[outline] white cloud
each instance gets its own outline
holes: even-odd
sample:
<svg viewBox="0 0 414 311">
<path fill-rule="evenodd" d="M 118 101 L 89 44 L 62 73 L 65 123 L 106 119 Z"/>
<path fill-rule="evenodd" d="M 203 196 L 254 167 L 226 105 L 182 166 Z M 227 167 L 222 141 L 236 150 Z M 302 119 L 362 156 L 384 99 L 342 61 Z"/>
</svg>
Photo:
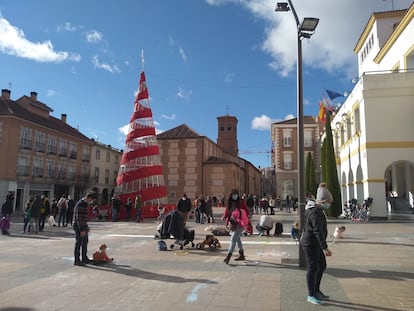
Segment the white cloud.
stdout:
<svg viewBox="0 0 414 311">
<path fill-rule="evenodd" d="M 12 25 L 4 18 L 0 14 L 0 52 L 11 55 L 23 58 L 34 60 L 38 62 L 54 62 L 59 63 L 68 60 L 79 62 L 81 58 L 79 54 L 66 52 L 67 51 L 55 51 L 53 45 L 49 39 L 41 43 L 29 41 L 22 30 Z"/>
<path fill-rule="evenodd" d="M 77 31 L 77 27 L 73 25 L 69 22 L 64 23 L 63 25 L 59 25 L 57 28 L 57 30 L 58 32 L 63 31 L 73 32 Z"/>
<path fill-rule="evenodd" d="M 180 47 L 179 49 L 179 53 L 180 55 L 184 62 L 185 60 L 186 62 L 187 58 L 185 51 L 184 52 L 183 48 Z"/>
<path fill-rule="evenodd" d="M 127 124 L 123 126 L 118 129 L 120 133 L 124 134 L 126 136 L 128 133 L 129 128 L 129 124 Z"/>
<path fill-rule="evenodd" d="M 285 118 L 284 120 L 290 120 L 295 118 L 296 117 L 292 114 L 288 114 Z"/>
<path fill-rule="evenodd" d="M 51 97 L 55 95 L 57 93 L 53 90 L 47 90 L 46 96 L 49 97 Z"/>
<path fill-rule="evenodd" d="M 173 50 L 177 49 L 179 54 L 181 58 L 184 62 L 187 61 L 187 55 L 184 49 L 185 48 L 182 48 L 172 36 L 169 36 L 168 41 L 168 43 L 171 49 Z"/>
<path fill-rule="evenodd" d="M 270 129 L 273 122 L 276 122 L 276 120 L 274 120 L 264 114 L 258 117 L 254 117 L 251 123 L 251 128 L 257 130 L 261 130 L 266 131 Z"/>
<path fill-rule="evenodd" d="M 120 71 L 120 69 L 115 65 L 111 65 L 107 63 L 101 63 L 97 55 L 94 55 L 92 58 L 92 62 L 95 68 L 97 68 L 105 70 L 111 73 L 119 73 Z"/>
<path fill-rule="evenodd" d="M 175 96 L 177 98 L 183 99 L 187 100 L 190 99 L 190 98 L 192 94 L 192 90 L 185 90 L 180 87 L 179 87 Z"/>
<path fill-rule="evenodd" d="M 86 38 L 87 42 L 92 43 L 94 43 L 102 41 L 103 37 L 102 33 L 99 32 L 95 30 L 91 30 L 86 32 Z"/>
<path fill-rule="evenodd" d="M 169 120 L 174 120 L 176 119 L 176 115 L 175 114 L 171 114 L 170 116 L 163 114 L 161 114 L 161 118 Z"/>
<path fill-rule="evenodd" d="M 224 82 L 228 83 L 232 82 L 235 76 L 235 73 L 228 73 L 225 75 Z"/>
<path fill-rule="evenodd" d="M 303 61 L 305 65 L 325 70 L 329 72 L 340 71 L 348 77 L 354 77 L 357 72 L 357 60 L 353 50 L 372 13 L 390 10 L 408 8 L 413 0 L 401 0 L 397 2 L 391 1 L 371 1 L 349 0 L 337 1 L 315 0 L 311 1 L 301 0 L 294 0 L 295 9 L 300 20 L 304 17 L 318 17 L 320 21 L 315 33 L 311 39 L 302 41 L 303 53 Z M 285 76 L 295 71 L 297 52 L 297 37 L 295 21 L 292 12 L 274 12 L 277 1 L 259 0 L 205 0 L 208 4 L 216 6 L 228 4 L 233 4 L 242 6 L 252 13 L 256 18 L 263 20 L 267 23 L 262 44 L 262 51 L 271 56 L 272 60 L 268 65 L 278 72 L 281 76 Z"/>
</svg>

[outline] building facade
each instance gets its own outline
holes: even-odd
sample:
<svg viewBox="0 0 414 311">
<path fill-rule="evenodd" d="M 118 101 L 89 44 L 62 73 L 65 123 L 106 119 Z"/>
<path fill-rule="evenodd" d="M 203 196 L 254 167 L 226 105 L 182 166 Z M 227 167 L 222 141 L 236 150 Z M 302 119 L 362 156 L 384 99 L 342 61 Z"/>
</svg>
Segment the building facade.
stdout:
<svg viewBox="0 0 414 311">
<path fill-rule="evenodd" d="M 90 185 L 93 191 L 97 194 L 98 202 L 105 205 L 110 203 L 110 201 L 113 195 L 119 168 L 120 166 L 120 160 L 122 156 L 122 151 L 112 147 L 111 145 L 106 145 L 100 142 L 98 142 L 92 139 L 90 166 L 91 169 L 90 174 Z"/>
<path fill-rule="evenodd" d="M 354 52 L 358 55 L 359 79 L 351 92 L 333 118 L 331 123 L 337 159 L 337 166 L 341 187 L 343 203 L 355 197 L 361 204 L 368 196 L 373 198 L 371 209 L 373 217 L 383 218 L 392 212 L 412 212 L 414 208 L 413 200 L 414 188 L 414 59 L 414 3 L 409 9 L 389 12 L 374 13 L 370 18 L 357 43 Z"/>
<path fill-rule="evenodd" d="M 276 196 L 280 196 L 283 201 L 289 194 L 294 197 L 298 197 L 298 163 L 297 118 L 274 123 L 271 125 L 272 155 L 272 162 L 274 166 L 276 183 Z M 308 116 L 304 116 L 304 158 L 307 158 L 308 153 L 311 153 L 315 167 L 315 175 L 318 179 L 320 175 L 320 147 L 321 127 L 318 123 L 317 117 Z"/>
<path fill-rule="evenodd" d="M 220 145 L 215 143 L 205 136 L 200 135 L 184 124 L 157 135 L 157 140 L 160 150 L 161 162 L 163 166 L 165 183 L 168 188 L 168 204 L 175 204 L 182 194 L 186 193 L 190 198 L 194 198 L 200 194 L 207 195 L 218 198 L 227 197 L 232 188 L 236 188 L 242 193 L 261 193 L 262 175 L 260 171 L 249 162 L 237 156 L 237 152 L 229 149 L 231 153 L 226 152 Z M 226 116 L 226 126 L 221 130 L 220 121 L 224 118 L 218 118 L 219 122 L 218 142 L 225 141 L 225 145 L 237 149 L 237 141 L 229 142 L 229 130 L 233 138 L 237 138 L 236 131 L 237 122 L 235 117 Z M 232 128 L 227 127 L 229 120 Z M 221 140 L 223 133 L 226 139 Z"/>
<path fill-rule="evenodd" d="M 95 145 L 93 141 L 68 124 L 66 114 L 62 114 L 60 119 L 54 117 L 49 114 L 54 110 L 38 100 L 36 92 L 31 92 L 30 96 L 23 96 L 16 100 L 11 100 L 11 90 L 3 89 L 0 98 L 0 153 L 1 157 L 0 170 L 0 197 L 5 198 L 7 193 L 13 192 L 15 199 L 14 210 L 21 210 L 30 195 L 45 194 L 50 198 L 59 197 L 63 194 L 71 195 L 74 199 L 78 199 L 91 189 L 91 152 Z M 110 178 L 108 188 L 114 188 L 114 179 Z"/>
</svg>

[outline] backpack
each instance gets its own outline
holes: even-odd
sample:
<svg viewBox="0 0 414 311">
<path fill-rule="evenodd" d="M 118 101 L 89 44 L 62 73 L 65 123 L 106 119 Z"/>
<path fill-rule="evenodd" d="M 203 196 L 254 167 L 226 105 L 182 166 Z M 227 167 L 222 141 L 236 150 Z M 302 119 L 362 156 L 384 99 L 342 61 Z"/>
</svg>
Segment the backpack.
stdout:
<svg viewBox="0 0 414 311">
<path fill-rule="evenodd" d="M 167 245 L 165 241 L 161 240 L 159 241 L 158 242 L 158 251 L 167 251 Z"/>
</svg>

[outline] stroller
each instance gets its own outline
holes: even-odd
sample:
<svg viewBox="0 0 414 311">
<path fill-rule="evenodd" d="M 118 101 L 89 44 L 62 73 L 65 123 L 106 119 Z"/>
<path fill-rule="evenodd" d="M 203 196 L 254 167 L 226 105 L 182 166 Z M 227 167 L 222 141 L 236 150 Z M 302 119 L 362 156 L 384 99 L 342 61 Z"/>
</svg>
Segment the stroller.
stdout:
<svg viewBox="0 0 414 311">
<path fill-rule="evenodd" d="M 190 230 L 185 227 L 182 216 L 180 215 L 178 211 L 173 211 L 166 215 L 161 225 L 159 232 L 159 236 L 155 236 L 161 239 L 169 239 L 172 235 L 176 240 L 173 244 L 169 245 L 172 250 L 176 243 L 180 248 L 181 251 L 184 246 L 190 243 L 194 248 L 194 242 L 195 234 L 194 230 Z"/>
</svg>

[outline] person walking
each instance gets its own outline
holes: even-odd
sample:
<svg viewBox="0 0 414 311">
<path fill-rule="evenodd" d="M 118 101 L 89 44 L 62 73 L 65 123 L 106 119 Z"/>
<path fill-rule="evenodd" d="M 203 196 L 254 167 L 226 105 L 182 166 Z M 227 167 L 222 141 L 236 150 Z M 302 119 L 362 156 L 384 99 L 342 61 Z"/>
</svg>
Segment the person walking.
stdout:
<svg viewBox="0 0 414 311">
<path fill-rule="evenodd" d="M 133 199 L 129 198 L 128 197 L 126 205 L 125 203 L 124 205 L 126 210 L 126 220 L 129 221 L 130 221 L 131 216 L 132 204 L 132 200 Z"/>
<path fill-rule="evenodd" d="M 58 226 L 59 228 L 62 222 L 62 227 L 67 226 L 66 220 L 67 208 L 67 198 L 65 194 L 63 194 L 59 200 L 57 204 L 58 209 L 59 211 L 58 222 Z"/>
<path fill-rule="evenodd" d="M 89 234 L 88 217 L 89 216 L 88 207 L 92 203 L 96 196 L 94 192 L 89 192 L 86 196 L 77 202 L 74 209 L 74 218 L 72 226 L 75 232 L 74 262 L 74 265 L 83 266 L 92 262 L 92 260 L 87 257 L 88 235 Z"/>
<path fill-rule="evenodd" d="M 23 220 L 24 222 L 23 229 L 22 233 L 25 234 L 29 223 L 31 218 L 31 209 L 34 198 L 33 196 L 30 196 L 25 205 L 25 207 L 23 210 Z M 29 233 L 29 230 L 28 231 Z"/>
<path fill-rule="evenodd" d="M 121 201 L 119 197 L 120 196 L 114 196 L 111 201 L 112 205 L 112 222 L 118 221 L 119 220 L 119 216 L 121 205 Z"/>
<path fill-rule="evenodd" d="M 46 218 L 50 213 L 50 206 L 49 201 L 46 195 L 42 195 L 41 198 L 42 202 L 42 206 L 40 210 L 39 227 L 39 231 L 43 231 L 45 226 Z"/>
<path fill-rule="evenodd" d="M 66 218 L 66 222 L 67 226 L 68 224 L 72 225 L 73 220 L 74 208 L 76 203 L 73 198 L 69 195 L 68 197 L 67 204 Z"/>
<path fill-rule="evenodd" d="M 35 195 L 35 198 L 32 204 L 31 209 L 30 225 L 32 234 L 33 233 L 38 234 L 39 228 L 39 221 L 41 214 L 41 209 L 43 205 L 42 199 L 41 199 L 40 195 Z"/>
<path fill-rule="evenodd" d="M 6 197 L 5 201 L 4 202 L 1 207 L 1 215 L 0 226 L 2 230 L 2 235 L 9 235 L 10 223 L 10 217 L 13 211 L 13 203 L 14 197 L 13 193 L 9 193 Z"/>
<path fill-rule="evenodd" d="M 135 198 L 135 202 L 136 216 L 136 220 L 137 222 L 141 222 L 142 220 L 142 218 L 141 213 L 142 211 L 141 204 L 142 206 L 141 199 L 142 198 L 140 194 L 137 194 Z"/>
<path fill-rule="evenodd" d="M 188 215 L 192 208 L 192 203 L 190 199 L 188 198 L 186 193 L 185 192 L 177 203 L 177 209 L 178 211 L 182 216 L 184 223 L 185 226 L 188 218 Z"/>
<path fill-rule="evenodd" d="M 230 194 L 227 201 L 227 205 L 223 216 L 223 220 L 225 220 L 228 227 L 230 227 L 231 233 L 230 243 L 228 251 L 224 261 L 227 265 L 231 258 L 233 252 L 237 244 L 239 251 L 239 256 L 234 260 L 238 261 L 245 260 L 245 256 L 243 246 L 241 239 L 241 235 L 245 227 L 249 222 L 248 216 L 249 212 L 248 208 L 244 200 L 241 199 L 237 190 L 233 189 Z"/>
<path fill-rule="evenodd" d="M 328 234 L 327 229 L 327 223 L 325 215 L 321 207 L 318 207 L 313 200 L 308 200 L 308 201 L 305 207 L 305 222 L 304 229 L 300 241 L 300 245 L 304 252 L 307 264 L 307 270 L 306 277 L 308 292 L 307 302 L 319 305 L 324 303 L 322 301 L 330 298 L 321 292 L 320 287 L 323 274 L 326 268 L 326 256 L 331 256 L 332 252 L 328 248 L 326 240 Z"/>
</svg>

